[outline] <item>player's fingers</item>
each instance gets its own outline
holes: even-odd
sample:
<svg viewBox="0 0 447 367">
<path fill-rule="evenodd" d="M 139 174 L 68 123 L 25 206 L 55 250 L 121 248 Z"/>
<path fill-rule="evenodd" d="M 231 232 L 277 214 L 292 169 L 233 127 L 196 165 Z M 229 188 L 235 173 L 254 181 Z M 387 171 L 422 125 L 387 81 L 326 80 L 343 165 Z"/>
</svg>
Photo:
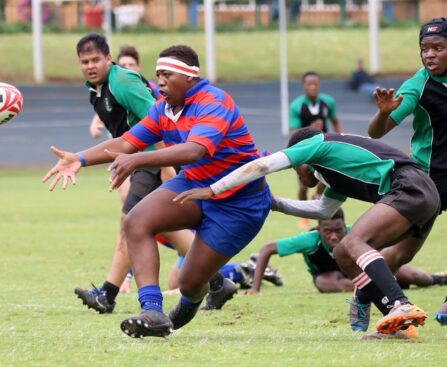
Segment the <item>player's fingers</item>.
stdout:
<svg viewBox="0 0 447 367">
<path fill-rule="evenodd" d="M 183 204 L 184 202 L 189 200 L 190 194 L 191 196 L 190 190 L 183 192 L 177 195 L 173 200 L 175 202 L 180 202 L 180 204 Z"/>
<path fill-rule="evenodd" d="M 65 152 L 60 150 L 57 148 L 53 146 L 51 146 L 50 149 L 54 155 L 55 154 L 58 157 L 62 159 L 64 157 L 65 153 Z"/>
<path fill-rule="evenodd" d="M 76 176 L 74 174 L 70 174 L 72 175 L 69 175 L 69 179 L 72 185 L 75 186 L 76 186 Z"/>
<path fill-rule="evenodd" d="M 53 168 L 52 169 L 48 171 L 44 177 L 42 178 L 42 182 L 44 182 L 44 183 L 51 177 L 56 173 L 57 173 L 57 169 Z"/>
<path fill-rule="evenodd" d="M 65 176 L 63 176 L 62 186 L 62 190 L 66 190 L 66 188 L 68 184 L 68 176 L 63 175 Z"/>
<path fill-rule="evenodd" d="M 57 173 L 55 177 L 53 179 L 49 187 L 49 191 L 53 191 L 59 181 L 61 176 L 60 173 Z"/>
</svg>

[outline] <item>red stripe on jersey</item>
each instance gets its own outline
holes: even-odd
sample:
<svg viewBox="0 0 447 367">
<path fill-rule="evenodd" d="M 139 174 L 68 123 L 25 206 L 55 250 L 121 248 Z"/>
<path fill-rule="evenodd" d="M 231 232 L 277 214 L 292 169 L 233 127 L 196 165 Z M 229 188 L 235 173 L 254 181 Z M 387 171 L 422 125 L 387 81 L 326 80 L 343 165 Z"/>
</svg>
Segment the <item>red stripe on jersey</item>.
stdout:
<svg viewBox="0 0 447 367">
<path fill-rule="evenodd" d="M 150 132 L 158 137 L 161 137 L 160 130 L 158 124 L 154 121 L 148 116 L 145 116 L 139 123 L 148 129 Z"/>
<path fill-rule="evenodd" d="M 251 152 L 246 154 L 238 152 L 234 154 L 226 156 L 225 161 L 221 160 L 217 160 L 194 168 L 189 168 L 185 170 L 185 174 L 187 174 L 187 177 L 196 180 L 202 180 L 205 178 L 212 177 L 219 174 L 223 171 L 227 169 L 231 166 L 238 163 L 246 158 L 252 156 Z M 207 174 L 204 177 L 204 172 Z M 241 185 L 242 188 L 244 185 Z"/>
<path fill-rule="evenodd" d="M 144 150 L 147 146 L 147 144 L 146 144 L 136 137 L 127 131 L 121 137 L 137 149 L 141 151 L 142 150 Z"/>
<path fill-rule="evenodd" d="M 189 135 L 187 141 L 188 142 L 194 142 L 199 144 L 203 146 L 207 149 L 207 153 L 210 157 L 214 155 L 216 148 L 213 142 L 207 138 L 202 136 L 194 135 Z"/>
</svg>

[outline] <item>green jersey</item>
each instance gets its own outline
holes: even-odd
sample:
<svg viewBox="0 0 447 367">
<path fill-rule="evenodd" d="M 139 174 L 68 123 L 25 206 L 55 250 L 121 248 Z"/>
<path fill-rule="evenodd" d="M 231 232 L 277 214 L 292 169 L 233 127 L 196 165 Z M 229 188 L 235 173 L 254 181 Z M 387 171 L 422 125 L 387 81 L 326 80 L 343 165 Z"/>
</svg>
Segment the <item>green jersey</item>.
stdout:
<svg viewBox="0 0 447 367">
<path fill-rule="evenodd" d="M 327 133 L 327 121 L 336 117 L 336 109 L 335 100 L 327 94 L 319 93 L 314 103 L 306 95 L 302 95 L 295 99 L 290 106 L 289 117 L 289 125 L 290 129 L 296 129 L 310 126 L 313 121 L 321 119 L 323 122 L 323 131 Z"/>
<path fill-rule="evenodd" d="M 376 140 L 360 136 L 344 134 L 321 133 L 299 142 L 283 151 L 290 161 L 293 168 L 307 163 L 313 171 L 316 177 L 328 187 L 323 194 L 327 196 L 342 201 L 348 197 L 374 203 L 378 201 L 391 189 L 391 175 L 394 169 L 399 168 L 405 165 L 417 167 L 416 163 L 400 151 Z"/>
<path fill-rule="evenodd" d="M 339 267 L 333 257 L 332 250 L 316 230 L 313 230 L 308 232 L 302 233 L 292 237 L 277 240 L 277 252 L 280 257 L 288 256 L 297 253 L 301 253 L 308 268 L 309 273 L 315 276 L 321 273 L 332 271 L 340 271 Z M 349 232 L 350 228 L 348 225 L 345 229 L 345 235 Z"/>
<path fill-rule="evenodd" d="M 401 87 L 397 90 L 397 95 L 403 95 L 403 102 L 389 115 L 398 126 L 408 115 L 413 114 L 413 126 L 414 134 L 411 141 L 411 152 L 412 157 L 435 182 L 440 181 L 445 182 L 447 179 L 447 77 L 440 77 L 432 76 L 425 68 L 421 68 L 412 78 L 403 83 Z"/>
<path fill-rule="evenodd" d="M 99 93 L 96 89 L 95 86 L 88 82 L 85 83 L 89 87 L 90 93 L 90 101 L 93 106 L 95 111 L 104 123 L 107 129 L 114 138 L 120 136 L 145 117 L 155 101 L 147 84 L 143 78 L 137 73 L 131 70 L 125 69 L 113 64 L 110 68 L 108 73 L 102 84 Z"/>
</svg>

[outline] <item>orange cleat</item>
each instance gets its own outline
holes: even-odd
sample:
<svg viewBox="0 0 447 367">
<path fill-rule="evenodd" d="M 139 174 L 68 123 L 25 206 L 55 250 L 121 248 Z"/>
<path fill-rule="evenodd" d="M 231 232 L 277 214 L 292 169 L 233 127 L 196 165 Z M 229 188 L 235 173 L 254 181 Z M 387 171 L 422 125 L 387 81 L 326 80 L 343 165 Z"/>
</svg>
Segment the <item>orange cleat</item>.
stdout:
<svg viewBox="0 0 447 367">
<path fill-rule="evenodd" d="M 427 317 L 427 313 L 415 305 L 409 304 L 402 304 L 397 300 L 389 314 L 385 316 L 377 323 L 376 328 L 379 333 L 388 334 L 392 334 L 400 330 L 407 329 L 410 325 L 418 326 L 423 325 L 425 320 Z"/>
<path fill-rule="evenodd" d="M 394 333 L 388 334 L 376 332 L 362 336 L 362 340 L 372 340 L 395 339 L 413 339 L 417 338 L 418 334 L 418 332 L 415 326 L 411 325 L 406 329 L 399 330 Z"/>
</svg>

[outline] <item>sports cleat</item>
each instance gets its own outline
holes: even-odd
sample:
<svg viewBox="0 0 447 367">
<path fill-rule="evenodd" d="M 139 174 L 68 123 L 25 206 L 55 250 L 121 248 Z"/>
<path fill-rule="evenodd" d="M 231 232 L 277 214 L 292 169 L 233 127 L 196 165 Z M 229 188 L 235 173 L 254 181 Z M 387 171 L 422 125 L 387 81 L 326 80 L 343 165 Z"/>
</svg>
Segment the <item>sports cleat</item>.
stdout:
<svg viewBox="0 0 447 367">
<path fill-rule="evenodd" d="M 195 316 L 200 306 L 200 303 L 196 305 L 188 305 L 181 302 L 181 299 L 176 305 L 169 313 L 169 319 L 171 320 L 174 331 L 182 327 L 191 321 Z"/>
<path fill-rule="evenodd" d="M 283 280 L 279 274 L 278 275 L 278 270 L 268 265 L 267 266 L 263 275 L 263 280 L 267 281 L 275 285 L 276 286 L 281 286 L 284 284 Z M 254 276 L 256 265 L 259 255 L 260 254 L 255 253 L 250 255 L 250 259 L 247 265 L 251 267 L 253 272 L 252 276 Z"/>
<path fill-rule="evenodd" d="M 238 282 L 240 286 L 241 289 L 250 289 L 252 286 L 253 280 L 253 276 L 247 264 L 246 263 L 243 263 L 239 264 L 235 269 L 235 271 L 241 275 L 242 279 Z"/>
<path fill-rule="evenodd" d="M 140 314 L 136 316 L 130 317 L 122 321 L 120 325 L 122 331 L 131 338 L 141 338 L 149 336 L 166 338 L 172 333 L 173 325 L 170 319 L 163 313 L 152 309 L 150 310 L 142 310 Z"/>
<path fill-rule="evenodd" d="M 92 282 L 93 289 L 89 290 L 77 287 L 73 292 L 82 300 L 84 305 L 97 311 L 98 313 L 103 314 L 108 313 L 112 313 L 116 304 L 117 303 L 110 304 L 106 296 L 106 292 L 101 288 L 97 288 Z"/>
<path fill-rule="evenodd" d="M 354 295 L 352 300 L 346 300 L 350 304 L 349 315 L 349 319 L 352 331 L 366 332 L 369 326 L 370 318 L 371 303 L 363 304 L 359 302 L 357 296 Z"/>
<path fill-rule="evenodd" d="M 411 325 L 418 326 L 423 325 L 425 320 L 427 317 L 427 313 L 415 305 L 409 304 L 401 304 L 400 301 L 396 301 L 393 307 L 389 313 L 385 316 L 376 324 L 376 328 L 379 333 L 391 334 L 403 329 L 407 328 Z"/>
<path fill-rule="evenodd" d="M 394 333 L 388 334 L 376 332 L 369 334 L 364 335 L 361 340 L 372 340 L 395 339 L 413 339 L 417 338 L 418 334 L 416 327 L 412 325 L 411 325 L 406 329 L 399 330 Z"/>
<path fill-rule="evenodd" d="M 431 275 L 433 279 L 433 284 L 436 285 L 447 285 L 447 271 L 443 271 L 445 272 L 440 272 L 432 274 Z"/>
<path fill-rule="evenodd" d="M 446 326 L 447 324 L 447 296 L 446 298 L 443 305 L 439 308 L 435 316 L 435 320 L 439 322 L 441 325 L 442 326 Z"/>
<path fill-rule="evenodd" d="M 202 310 L 206 310 L 221 309 L 225 303 L 229 300 L 233 298 L 233 295 L 237 293 L 237 285 L 232 281 L 230 279 L 224 278 L 223 284 L 221 288 L 216 291 L 210 291 L 206 298 L 206 303 Z"/>
</svg>

